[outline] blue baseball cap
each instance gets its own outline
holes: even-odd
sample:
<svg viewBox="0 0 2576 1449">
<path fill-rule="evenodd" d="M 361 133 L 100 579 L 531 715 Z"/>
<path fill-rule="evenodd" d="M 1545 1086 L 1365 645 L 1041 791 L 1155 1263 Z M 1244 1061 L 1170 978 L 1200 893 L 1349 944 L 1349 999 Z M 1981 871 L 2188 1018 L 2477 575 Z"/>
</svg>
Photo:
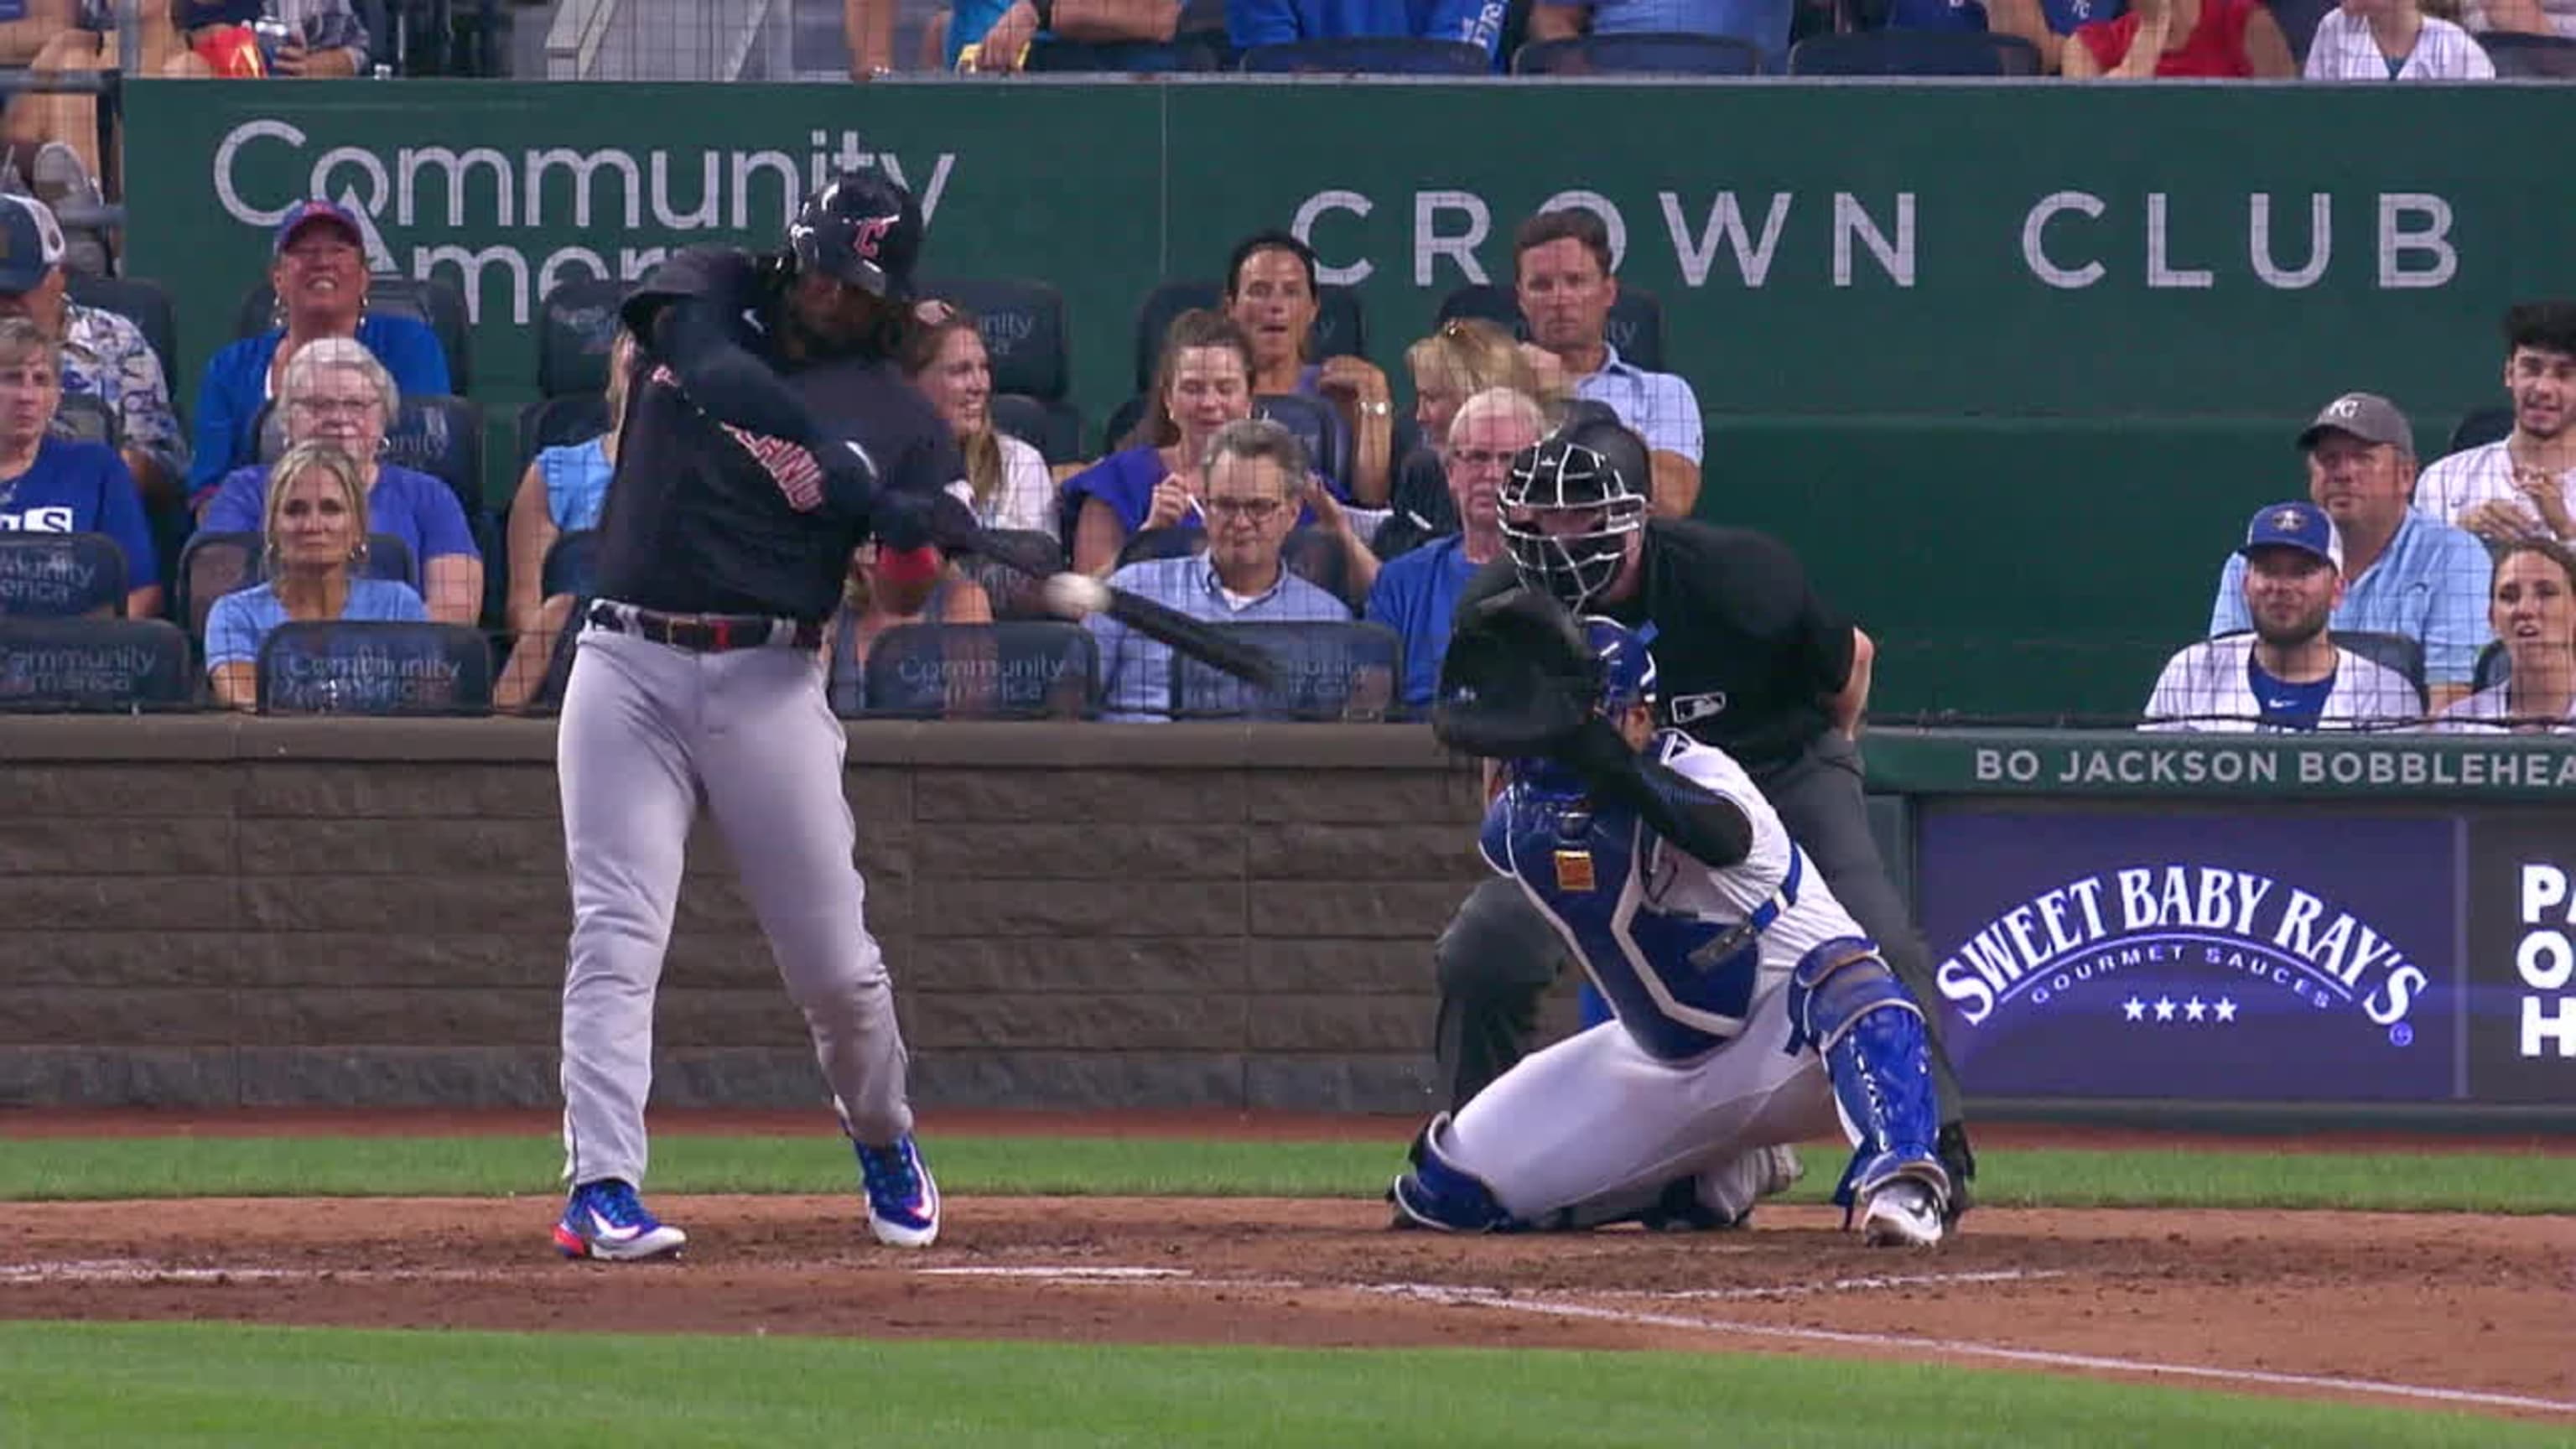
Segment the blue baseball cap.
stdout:
<svg viewBox="0 0 2576 1449">
<path fill-rule="evenodd" d="M 365 247 L 365 230 L 355 214 L 338 204 L 323 198 L 314 198 L 296 203 L 287 213 L 274 233 L 273 254 L 283 254 L 298 231 L 315 222 L 329 222 L 343 228 L 357 246 Z"/>
<path fill-rule="evenodd" d="M 2237 552 L 2250 557 L 2258 548 L 2287 547 L 2308 553 L 2341 570 L 2345 556 L 2337 528 L 2321 508 L 2303 499 L 2268 505 L 2254 515 L 2248 524 L 2245 540 Z"/>
</svg>

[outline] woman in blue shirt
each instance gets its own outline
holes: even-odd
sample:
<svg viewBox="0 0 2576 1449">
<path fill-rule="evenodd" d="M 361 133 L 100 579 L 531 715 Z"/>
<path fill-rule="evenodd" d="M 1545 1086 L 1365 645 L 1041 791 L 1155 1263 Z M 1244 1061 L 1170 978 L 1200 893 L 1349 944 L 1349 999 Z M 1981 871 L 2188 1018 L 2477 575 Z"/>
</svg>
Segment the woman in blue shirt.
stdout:
<svg viewBox="0 0 2576 1449">
<path fill-rule="evenodd" d="M 272 471 L 263 524 L 266 582 L 224 595 L 215 602 L 206 625 L 205 658 L 216 701 L 241 710 L 257 707 L 257 662 L 262 644 L 273 629 L 289 621 L 426 621 L 429 616 L 418 594 L 401 582 L 360 577 L 353 566 L 363 560 L 370 529 L 367 491 L 357 462 L 327 444 L 305 443 L 290 449 Z"/>
<path fill-rule="evenodd" d="M 257 462 L 256 421 L 265 402 L 280 392 L 287 363 L 306 343 L 325 338 L 355 338 L 392 375 L 399 389 L 419 395 L 444 395 L 453 391 L 446 357 L 433 330 L 414 318 L 371 315 L 365 309 L 371 277 L 357 218 L 333 202 L 318 199 L 297 203 L 276 230 L 270 280 L 278 301 L 280 325 L 226 346 L 209 360 L 194 414 L 194 446 L 189 475 L 190 502 L 199 505 L 231 470 Z"/>
<path fill-rule="evenodd" d="M 471 625 L 479 618 L 483 596 L 483 561 L 454 490 L 434 476 L 380 462 L 387 425 L 398 413 L 399 394 L 392 378 L 359 343 L 345 338 L 323 338 L 305 346 L 286 370 L 280 408 L 287 445 L 322 442 L 358 461 L 375 531 L 400 538 L 411 554 L 421 592 L 437 622 Z M 199 526 L 213 532 L 248 532 L 261 528 L 269 470 L 255 465 L 231 473 L 206 508 Z"/>
<path fill-rule="evenodd" d="M 606 432 L 582 442 L 540 449 L 524 473 L 509 509 L 506 620 L 516 638 L 496 687 L 495 708 L 506 710 L 523 708 L 542 691 L 561 634 L 577 602 L 573 593 L 545 594 L 545 560 L 563 534 L 597 529 L 614 471 L 636 352 L 634 336 L 620 327 L 610 348 L 605 395 L 608 411 Z"/>
</svg>

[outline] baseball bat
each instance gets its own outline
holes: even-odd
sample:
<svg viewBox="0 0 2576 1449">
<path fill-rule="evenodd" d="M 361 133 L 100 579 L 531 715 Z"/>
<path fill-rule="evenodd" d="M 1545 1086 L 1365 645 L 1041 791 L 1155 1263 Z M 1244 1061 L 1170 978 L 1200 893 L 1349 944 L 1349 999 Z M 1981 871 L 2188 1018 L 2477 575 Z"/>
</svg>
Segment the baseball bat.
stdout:
<svg viewBox="0 0 2576 1449">
<path fill-rule="evenodd" d="M 1258 688 L 1269 689 L 1276 684 L 1276 665 L 1265 653 L 1209 623 L 1189 616 L 1147 598 L 1084 576 L 1086 583 L 1099 587 L 1099 610 L 1143 635 Z M 1067 571 L 1052 551 L 1022 546 L 1019 540 L 1001 540 L 958 511 L 939 510 L 932 517 L 933 540 L 948 548 L 981 554 L 1041 584 Z"/>
</svg>

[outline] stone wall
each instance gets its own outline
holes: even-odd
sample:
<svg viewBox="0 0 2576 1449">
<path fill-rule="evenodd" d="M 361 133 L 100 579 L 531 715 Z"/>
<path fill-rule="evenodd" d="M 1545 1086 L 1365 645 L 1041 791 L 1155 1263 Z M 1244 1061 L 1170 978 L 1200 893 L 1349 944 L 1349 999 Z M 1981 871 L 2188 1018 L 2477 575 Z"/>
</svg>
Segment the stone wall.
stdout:
<svg viewBox="0 0 2576 1449">
<path fill-rule="evenodd" d="M 1413 726 L 949 724 L 854 724 L 847 773 L 874 926 L 891 961 L 924 1106 L 1144 1105 L 1414 1111 L 1427 1106 L 1431 940 L 1481 868 L 1473 858 L 1474 774 Z M 566 903 L 549 721 L 290 721 L 206 716 L 163 719 L 0 718 L 0 1105 L 552 1105 Z M 713 828 L 700 822 L 661 998 L 659 1104 L 803 1105 L 819 1100 L 819 1077 Z"/>
</svg>

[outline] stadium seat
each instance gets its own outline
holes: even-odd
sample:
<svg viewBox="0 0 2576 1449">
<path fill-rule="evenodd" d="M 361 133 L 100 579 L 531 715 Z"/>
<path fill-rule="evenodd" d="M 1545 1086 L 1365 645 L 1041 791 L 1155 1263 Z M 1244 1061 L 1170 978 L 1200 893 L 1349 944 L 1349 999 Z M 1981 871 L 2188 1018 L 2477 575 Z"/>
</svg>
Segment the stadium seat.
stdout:
<svg viewBox="0 0 2576 1449">
<path fill-rule="evenodd" d="M 196 701 L 198 677 L 188 640 L 174 624 L 156 619 L 0 618 L 0 712 L 124 712 L 189 706 Z"/>
<path fill-rule="evenodd" d="M 516 462 L 506 486 L 513 495 L 520 479 L 538 452 L 545 448 L 578 444 L 605 432 L 609 417 L 606 395 L 596 392 L 544 396 L 521 407 L 516 422 Z"/>
<path fill-rule="evenodd" d="M 0 616 L 19 618 L 117 617 L 123 615 L 129 569 L 122 549 L 113 537 L 99 533 L 0 533 Z"/>
<path fill-rule="evenodd" d="M 855 622 L 845 616 L 834 643 L 832 692 L 835 711 L 845 717 L 1082 719 L 1096 712 L 1100 675 L 1097 641 L 1087 628 L 1065 621 L 1018 620 L 985 624 L 907 624 L 888 629 L 874 640 L 862 670 L 851 668 L 849 638 Z"/>
<path fill-rule="evenodd" d="M 202 640 L 213 603 L 224 594 L 264 581 L 265 561 L 259 533 L 221 531 L 195 533 L 183 547 L 173 572 L 173 616 L 191 640 Z M 371 533 L 365 563 L 366 577 L 404 582 L 417 589 L 419 585 L 408 548 L 398 536 Z"/>
<path fill-rule="evenodd" d="M 1162 526 L 1138 530 L 1127 539 L 1116 560 L 1117 566 L 1122 567 L 1139 562 L 1188 556 L 1199 551 L 1205 543 L 1205 535 L 1202 529 Z"/>
<path fill-rule="evenodd" d="M 1105 456 L 1128 446 L 1127 437 L 1143 418 L 1146 410 L 1146 399 L 1141 393 L 1128 399 L 1114 409 L 1104 421 L 1099 450 L 1100 455 Z"/>
<path fill-rule="evenodd" d="M 376 272 L 370 279 L 367 304 L 369 313 L 408 316 L 429 326 L 439 341 L 448 366 L 451 390 L 460 396 L 472 390 L 467 305 L 457 284 L 444 278 L 417 279 Z M 239 338 L 253 337 L 278 325 L 275 294 L 270 284 L 262 280 L 246 293 L 236 318 L 235 334 Z"/>
<path fill-rule="evenodd" d="M 976 316 L 989 358 L 994 392 L 1022 394 L 1050 401 L 1063 398 L 1069 390 L 1068 332 L 1064 298 L 1059 288 L 1035 279 L 954 277 L 924 282 L 922 295 L 946 301 Z"/>
<path fill-rule="evenodd" d="M 73 270 L 69 275 L 69 295 L 74 302 L 119 314 L 134 322 L 160 361 L 165 381 L 175 402 L 187 392 L 178 376 L 175 312 L 169 293 L 153 280 L 129 277 L 100 277 Z"/>
<path fill-rule="evenodd" d="M 1252 415 L 1278 423 L 1295 435 L 1304 446 L 1311 467 L 1339 486 L 1347 497 L 1354 465 L 1354 440 L 1339 412 L 1319 398 L 1300 394 L 1263 394 L 1252 399 Z"/>
<path fill-rule="evenodd" d="M 979 554 L 963 556 L 956 561 L 961 574 L 983 586 L 997 621 L 1057 619 L 1044 603 L 1039 581 L 997 560 Z M 1050 550 L 1061 564 L 1063 560 L 1063 546 L 1057 535 L 1037 530 L 992 530 L 992 536 L 1007 546 Z"/>
<path fill-rule="evenodd" d="M 1579 36 L 1526 43 L 1514 54 L 1511 67 L 1513 74 L 1575 76 L 1598 75 L 1755 76 L 1763 71 L 1763 44 L 1774 44 L 1785 51 L 1785 30 L 1780 37 L 1765 37 L 1761 44 L 1734 34 L 1672 33 L 1639 33 Z"/>
<path fill-rule="evenodd" d="M 1021 69 L 1031 73 L 1119 73 L 1140 74 L 1213 72 L 1222 68 L 1219 50 L 1197 37 L 1177 36 L 1170 43 L 1126 42 L 1087 43 L 1048 38 L 1032 43 Z"/>
<path fill-rule="evenodd" d="M 257 662 L 257 710 L 263 714 L 351 714 L 381 716 L 470 716 L 490 713 L 493 684 L 492 657 L 483 633 L 469 626 L 431 623 L 331 620 L 287 622 L 274 627 L 262 641 Z M 367 668 L 353 668 L 362 657 Z"/>
<path fill-rule="evenodd" d="M 1279 667 L 1276 688 L 1263 691 L 1177 652 L 1173 653 L 1172 712 L 1175 718 L 1244 718 L 1300 720 L 1380 720 L 1394 708 L 1397 681 L 1403 677 L 1401 638 L 1384 625 L 1354 621 L 1218 623 L 1217 628 L 1264 652 Z"/>
<path fill-rule="evenodd" d="M 1887 30 L 1815 36 L 1800 42 L 1789 52 L 1788 73 L 1793 76 L 1956 76 L 2037 77 L 2040 72 L 2040 53 L 2030 42 L 2016 36 L 1971 31 Z"/>
<path fill-rule="evenodd" d="M 537 322 L 537 378 L 540 395 L 550 398 L 583 393 L 604 393 L 607 381 L 607 362 L 618 323 L 618 311 L 633 283 L 604 278 L 577 278 L 557 283 L 540 301 Z"/>
<path fill-rule="evenodd" d="M 1366 603 L 1365 591 L 1355 589 L 1348 553 L 1337 537 L 1312 524 L 1294 528 L 1282 543 L 1283 558 L 1289 571 L 1335 596 L 1356 614 Z"/>
<path fill-rule="evenodd" d="M 2446 452 L 2457 452 L 2502 441 L 2511 434 L 2514 424 L 2513 410 L 2508 406 L 2477 409 L 2465 415 L 2449 436 Z"/>
<path fill-rule="evenodd" d="M 1084 461 L 1080 413 L 1069 403 L 1062 400 L 1049 401 L 1023 395 L 997 392 L 989 399 L 994 428 L 1035 447 L 1049 466 Z"/>
<path fill-rule="evenodd" d="M 2478 34 L 2476 40 L 2487 52 L 2499 77 L 2562 80 L 2576 79 L 2576 41 L 2563 36 L 2491 31 Z"/>
<path fill-rule="evenodd" d="M 2471 692 L 2481 692 L 2509 681 L 2511 673 L 2511 658 L 2502 640 L 2489 641 L 2475 661 Z"/>
<path fill-rule="evenodd" d="M 1481 46 L 1464 42 L 1393 36 L 1342 36 L 1253 46 L 1244 50 L 1237 67 L 1241 72 L 1261 74 L 1383 74 L 1480 76 L 1494 73 L 1494 61 Z"/>
<path fill-rule="evenodd" d="M 541 597 L 549 598 L 561 595 L 588 598 L 594 594 L 599 536 L 596 530 L 583 529 L 560 533 L 549 547 L 542 563 Z"/>
<path fill-rule="evenodd" d="M 2312 43 L 2314 33 L 2325 14 L 2337 8 L 2338 0 L 2266 0 L 2267 5 L 2289 45 L 2294 59 L 2303 65 Z"/>
<path fill-rule="evenodd" d="M 48 430 L 52 436 L 68 440 L 100 443 L 113 448 L 121 447 L 122 438 L 121 419 L 115 411 L 96 395 L 64 393 L 59 399 L 55 417 Z"/>
<path fill-rule="evenodd" d="M 490 516 L 483 492 L 483 414 L 478 404 L 460 396 L 403 396 L 399 416 L 386 433 L 384 461 L 439 478 L 451 488 L 468 518 Z"/>
<path fill-rule="evenodd" d="M 2412 636 L 2391 633 L 2332 630 L 2329 635 L 2331 642 L 2354 655 L 2368 659 L 2404 676 L 2414 688 L 2419 715 L 2427 709 L 2428 694 L 2422 641 Z"/>
</svg>

